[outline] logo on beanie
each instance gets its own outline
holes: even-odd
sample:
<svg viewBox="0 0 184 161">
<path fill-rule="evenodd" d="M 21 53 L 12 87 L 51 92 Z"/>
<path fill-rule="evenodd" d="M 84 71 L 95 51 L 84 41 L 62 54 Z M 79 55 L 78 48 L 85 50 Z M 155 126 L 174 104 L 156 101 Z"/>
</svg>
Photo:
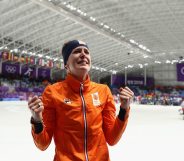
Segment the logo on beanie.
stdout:
<svg viewBox="0 0 184 161">
<path fill-rule="evenodd" d="M 86 43 L 82 41 L 78 40 L 79 44 L 87 45 L 86 44 Z"/>
</svg>

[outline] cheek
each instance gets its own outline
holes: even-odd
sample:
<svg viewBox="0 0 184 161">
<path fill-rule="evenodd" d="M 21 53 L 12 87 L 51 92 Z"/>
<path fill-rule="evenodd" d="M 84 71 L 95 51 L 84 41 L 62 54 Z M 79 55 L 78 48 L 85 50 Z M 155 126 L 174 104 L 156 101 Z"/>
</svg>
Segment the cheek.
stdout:
<svg viewBox="0 0 184 161">
<path fill-rule="evenodd" d="M 75 59 L 73 57 L 69 57 L 68 61 L 68 65 L 71 69 L 73 67 L 75 63 Z"/>
<path fill-rule="evenodd" d="M 76 65 L 75 64 L 74 60 L 73 62 L 72 60 L 69 64 L 69 66 L 70 70 L 74 70 Z"/>
<path fill-rule="evenodd" d="M 91 65 L 91 56 L 89 54 L 88 59 Z"/>
</svg>

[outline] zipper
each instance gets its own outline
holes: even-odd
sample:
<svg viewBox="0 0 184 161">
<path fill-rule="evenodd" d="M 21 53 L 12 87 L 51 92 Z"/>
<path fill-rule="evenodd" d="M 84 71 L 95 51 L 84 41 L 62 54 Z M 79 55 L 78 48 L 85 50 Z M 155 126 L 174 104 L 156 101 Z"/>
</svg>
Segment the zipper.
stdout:
<svg viewBox="0 0 184 161">
<path fill-rule="evenodd" d="M 84 98 L 82 91 L 83 91 L 83 85 L 81 82 L 80 91 L 80 95 L 82 102 L 83 117 L 84 121 L 84 150 L 85 160 L 88 161 L 89 161 L 88 157 L 87 146 L 87 127 L 86 112 L 86 106 Z"/>
</svg>

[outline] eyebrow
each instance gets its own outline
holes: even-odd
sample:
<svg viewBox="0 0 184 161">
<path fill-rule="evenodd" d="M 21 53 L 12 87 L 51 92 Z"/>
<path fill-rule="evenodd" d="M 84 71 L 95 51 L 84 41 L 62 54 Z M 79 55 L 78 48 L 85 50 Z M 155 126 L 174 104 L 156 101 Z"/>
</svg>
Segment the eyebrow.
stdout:
<svg viewBox="0 0 184 161">
<path fill-rule="evenodd" d="M 76 51 L 84 49 L 85 51 L 89 52 L 89 49 L 85 47 L 79 47 L 75 48 L 72 52 L 72 53 Z"/>
</svg>

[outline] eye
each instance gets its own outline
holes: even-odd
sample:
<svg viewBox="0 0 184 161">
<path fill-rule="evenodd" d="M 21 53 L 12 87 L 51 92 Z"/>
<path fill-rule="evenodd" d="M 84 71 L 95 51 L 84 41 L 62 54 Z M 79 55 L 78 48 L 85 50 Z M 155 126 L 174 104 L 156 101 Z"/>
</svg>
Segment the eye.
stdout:
<svg viewBox="0 0 184 161">
<path fill-rule="evenodd" d="M 77 49 L 76 49 L 71 53 L 74 54 L 82 53 L 82 52 L 86 54 L 87 56 L 89 53 L 88 49 L 84 48 L 79 48 Z"/>
<path fill-rule="evenodd" d="M 81 52 L 81 49 L 77 49 L 73 51 L 73 54 L 76 54 Z"/>
<path fill-rule="evenodd" d="M 86 49 L 84 49 L 84 53 L 87 54 L 89 54 L 89 51 Z"/>
</svg>

